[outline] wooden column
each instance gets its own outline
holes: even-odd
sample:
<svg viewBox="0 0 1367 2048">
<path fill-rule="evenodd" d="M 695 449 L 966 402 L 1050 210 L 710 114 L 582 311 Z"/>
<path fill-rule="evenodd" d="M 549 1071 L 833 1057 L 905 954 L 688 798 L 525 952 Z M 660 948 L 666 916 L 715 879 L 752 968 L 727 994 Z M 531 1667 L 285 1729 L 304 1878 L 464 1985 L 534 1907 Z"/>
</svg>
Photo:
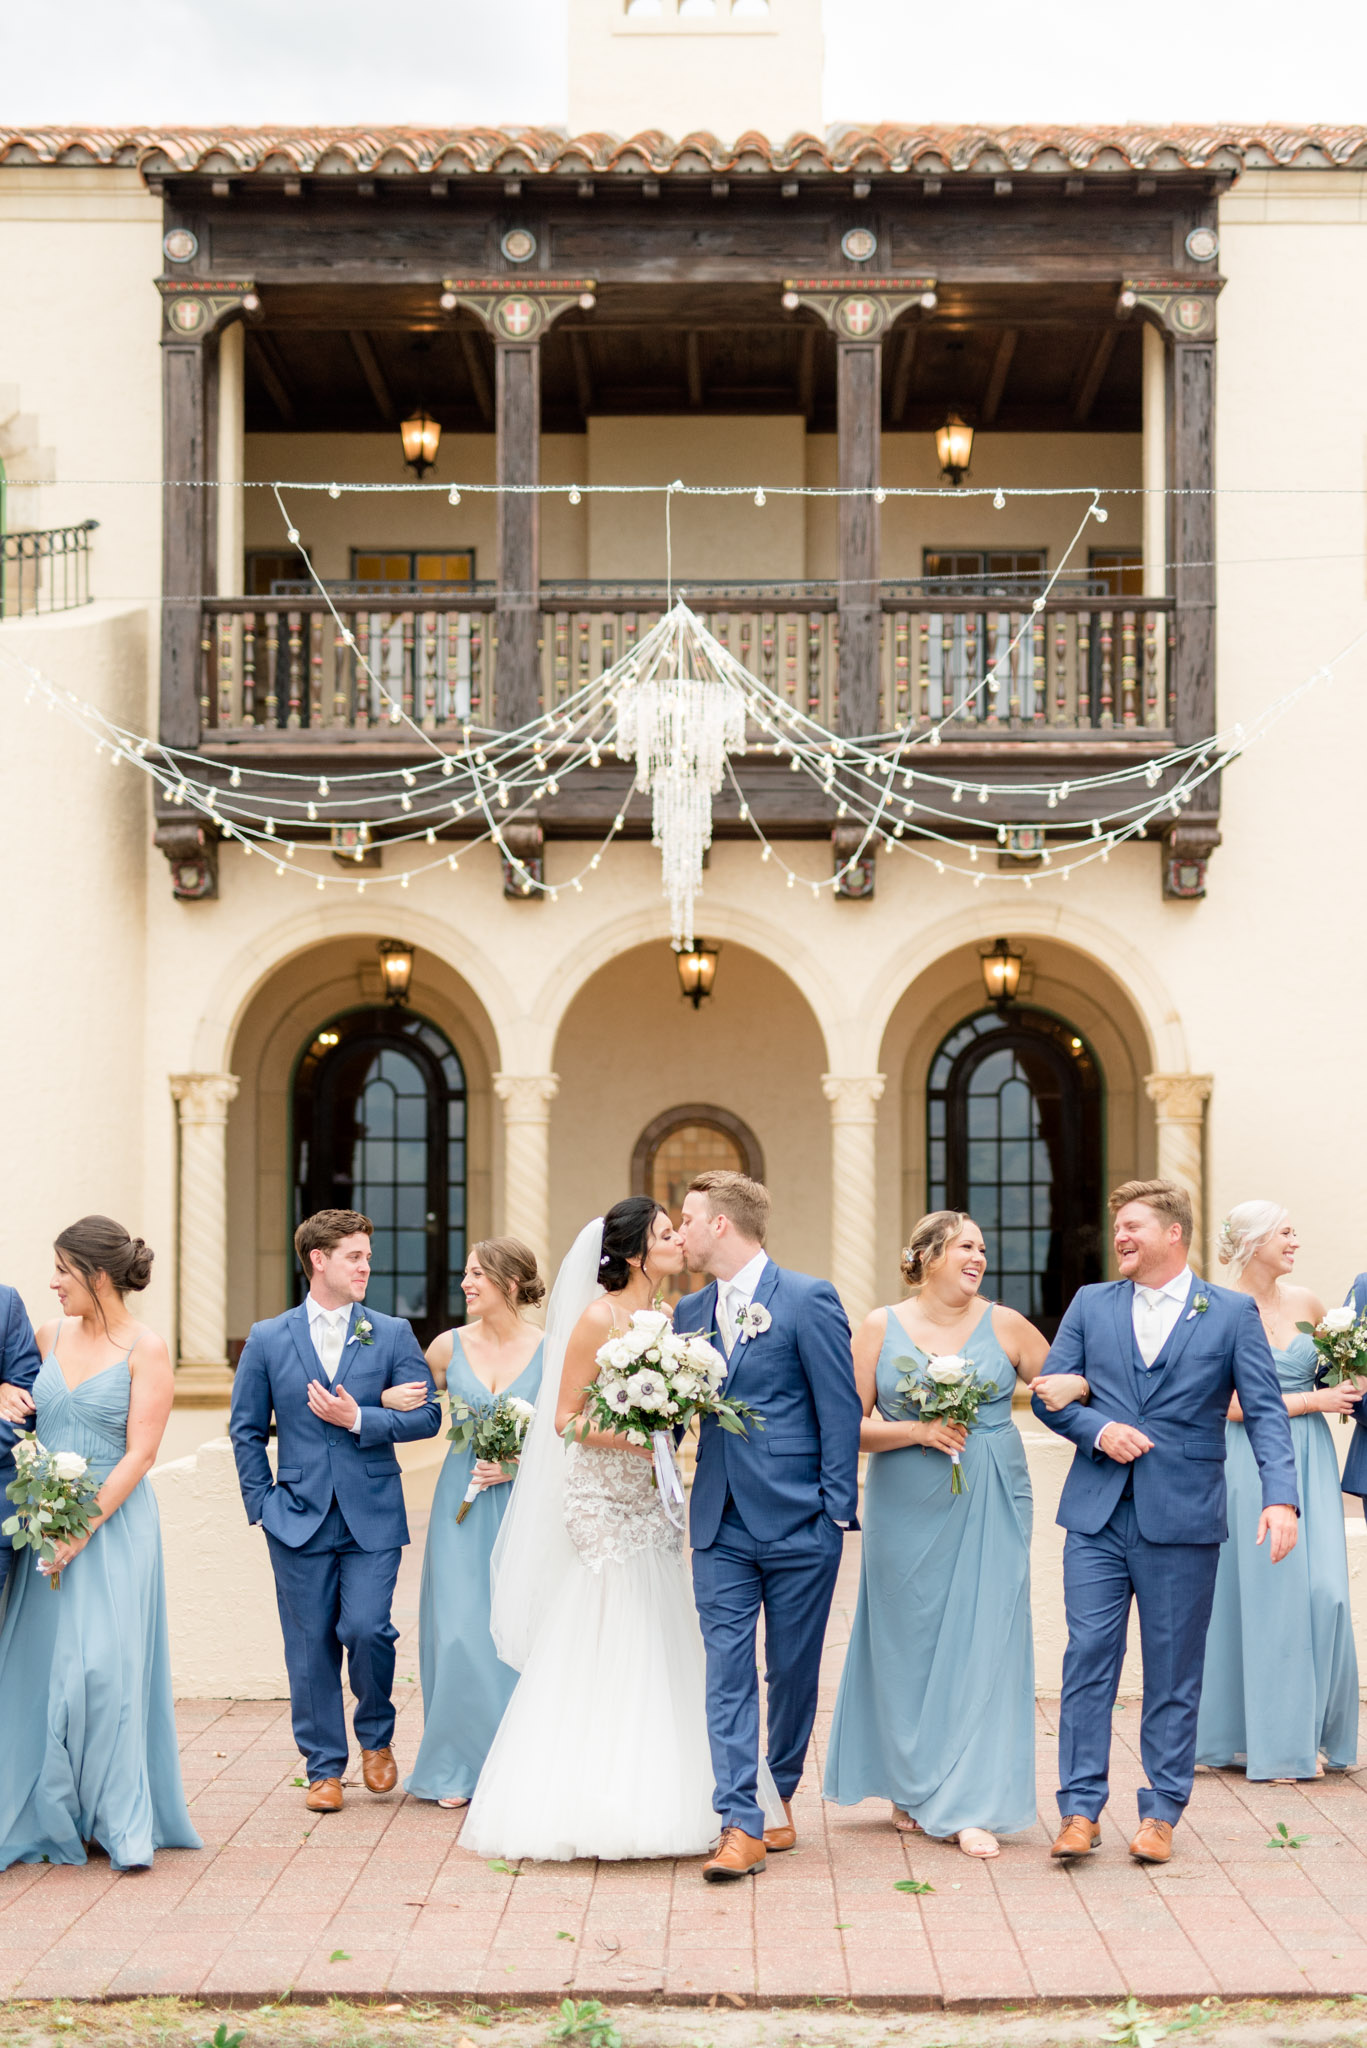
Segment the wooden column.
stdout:
<svg viewBox="0 0 1367 2048">
<path fill-rule="evenodd" d="M 840 498 L 839 684 L 838 725 L 841 733 L 864 734 L 879 730 L 880 602 L 880 511 L 871 494 L 880 481 L 881 407 L 881 341 L 848 338 L 842 333 L 837 342 L 838 479 L 841 490 L 860 494 Z"/>
<path fill-rule="evenodd" d="M 533 491 L 507 491 L 510 486 L 535 486 L 539 480 L 540 395 L 539 333 L 528 340 L 506 339 L 496 331 L 496 477 L 501 493 L 497 502 L 498 564 L 496 706 L 497 724 L 505 729 L 519 727 L 538 715 L 540 689 L 539 628 L 539 500 Z"/>
<path fill-rule="evenodd" d="M 182 340 L 167 334 L 163 350 L 163 470 L 164 474 L 160 699 L 160 738 L 165 744 L 186 749 L 197 747 L 200 737 L 199 677 L 202 597 L 204 593 L 208 533 L 205 446 L 205 360 L 202 339 Z"/>
</svg>

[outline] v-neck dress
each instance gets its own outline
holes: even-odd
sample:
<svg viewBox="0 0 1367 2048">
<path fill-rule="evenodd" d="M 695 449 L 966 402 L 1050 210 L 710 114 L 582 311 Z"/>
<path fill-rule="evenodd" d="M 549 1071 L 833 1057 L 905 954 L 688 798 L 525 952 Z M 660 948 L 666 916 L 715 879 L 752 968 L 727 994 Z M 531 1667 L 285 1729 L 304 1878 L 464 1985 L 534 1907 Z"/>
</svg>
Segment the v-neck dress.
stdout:
<svg viewBox="0 0 1367 2048">
<path fill-rule="evenodd" d="M 1358 1671 L 1351 1616 L 1342 1493 L 1333 1433 L 1339 1425 L 1319 1411 L 1289 1417 L 1301 1505 L 1297 1545 L 1275 1568 L 1255 1537 L 1262 1506 L 1262 1487 L 1246 1428 L 1240 1420 L 1226 1423 L 1229 1536 L 1220 1553 L 1199 1710 L 1196 1754 L 1198 1763 L 1215 1766 L 1244 1762 L 1248 1778 L 1313 1777 L 1320 1754 L 1331 1768 L 1350 1769 L 1357 1761 Z M 1317 1356 L 1312 1339 L 1302 1332 L 1285 1350 L 1272 1348 L 1283 1392 L 1309 1391 L 1315 1383 Z"/>
<path fill-rule="evenodd" d="M 1010 1411 L 1017 1373 L 996 1336 L 990 1307 L 960 1351 L 996 1390 L 981 1406 L 960 1458 L 965 1492 L 953 1495 L 948 1454 L 912 1445 L 868 1455 L 858 1600 L 828 1746 L 824 1796 L 844 1806 L 882 1796 L 910 1814 L 930 1836 L 945 1837 L 971 1826 L 1006 1834 L 1028 1828 L 1036 1821 L 1034 1665 L 1030 1599 L 1031 1491 L 1024 1447 Z M 891 1308 L 876 1372 L 877 1411 L 888 1420 L 915 1419 L 897 1383 L 911 1365 L 927 1362 Z"/>
<path fill-rule="evenodd" d="M 461 1524 L 455 1523 L 476 1461 L 473 1446 L 447 1454 L 438 1480 L 429 1521 L 420 1591 L 419 1662 L 424 1708 L 424 1731 L 419 1753 L 404 1790 L 427 1800 L 470 1797 L 519 1675 L 497 1658 L 490 1633 L 490 1558 L 511 1492 L 510 1484 L 482 1489 Z M 448 1375 L 448 1391 L 474 1409 L 489 1407 L 494 1397 L 469 1364 L 457 1330 Z M 535 1403 L 540 1383 L 543 1351 L 540 1344 L 525 1368 L 502 1392 Z"/>
<path fill-rule="evenodd" d="M 155 1492 L 144 1478 L 63 1571 L 57 1590 L 38 1571 L 32 1550 L 18 1553 L 0 1633 L 0 1869 L 17 1862 L 86 1863 L 86 1843 L 98 1843 L 116 1869 L 148 1866 L 156 1849 L 202 1847 L 186 1808 L 175 1729 L 160 1526 Z M 37 1438 L 48 1451 L 74 1451 L 86 1458 L 91 1476 L 101 1483 L 124 1455 L 132 1379 L 125 1359 L 69 1389 L 57 1361 L 60 1333 L 34 1384 Z"/>
</svg>

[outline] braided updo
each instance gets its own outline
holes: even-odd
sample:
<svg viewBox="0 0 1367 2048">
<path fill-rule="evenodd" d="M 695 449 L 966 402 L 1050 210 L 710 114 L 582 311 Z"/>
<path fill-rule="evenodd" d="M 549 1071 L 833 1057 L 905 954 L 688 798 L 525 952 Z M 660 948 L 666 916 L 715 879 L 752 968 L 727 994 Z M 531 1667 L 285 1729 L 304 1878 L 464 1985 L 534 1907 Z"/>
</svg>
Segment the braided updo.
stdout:
<svg viewBox="0 0 1367 2048">
<path fill-rule="evenodd" d="M 901 1270 L 908 1288 L 919 1288 L 925 1283 L 929 1270 L 942 1260 L 951 1242 L 973 1220 L 966 1212 L 946 1210 L 929 1213 L 917 1222 L 901 1255 Z"/>
<path fill-rule="evenodd" d="M 1238 1279 L 1262 1244 L 1287 1220 L 1289 1212 L 1284 1206 L 1268 1201 L 1250 1201 L 1236 1205 L 1221 1223 L 1217 1241 L 1219 1261 L 1230 1268 L 1231 1279 Z"/>
</svg>

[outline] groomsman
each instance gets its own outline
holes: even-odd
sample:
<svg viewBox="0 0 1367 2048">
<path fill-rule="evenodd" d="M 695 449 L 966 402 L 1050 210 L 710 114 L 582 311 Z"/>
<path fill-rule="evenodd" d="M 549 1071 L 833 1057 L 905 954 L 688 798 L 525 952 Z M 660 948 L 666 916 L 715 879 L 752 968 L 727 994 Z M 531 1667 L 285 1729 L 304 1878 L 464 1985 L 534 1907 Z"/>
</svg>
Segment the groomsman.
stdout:
<svg viewBox="0 0 1367 2048">
<path fill-rule="evenodd" d="M 348 1745 L 341 1681 L 342 1650 L 346 1650 L 364 1784 L 373 1794 L 392 1792 L 398 1780 L 392 1749 L 395 1630 L 389 1617 L 402 1548 L 409 1539 L 395 1442 L 429 1438 L 440 1428 L 440 1406 L 422 1353 L 406 1320 L 361 1311 L 371 1267 L 372 1222 L 358 1211 L 324 1210 L 305 1220 L 295 1233 L 295 1249 L 310 1285 L 304 1304 L 252 1329 L 235 1375 L 230 1428 L 248 1523 L 263 1524 L 276 1581 L 296 1742 L 307 1763 L 306 1808 L 317 1813 L 340 1811 Z M 385 1389 L 417 1379 L 427 1382 L 429 1402 L 407 1413 L 380 1405 Z M 273 1479 L 266 1448 L 273 1417 L 278 1435 L 278 1463 Z"/>
<path fill-rule="evenodd" d="M 25 1417 L 32 1415 L 34 1407 L 31 1390 L 42 1364 L 30 1321 L 16 1288 L 0 1284 L 0 1387 L 14 1390 L 13 1394 L 0 1394 L 0 1420 L 0 1522 L 7 1518 L 11 1507 L 4 1491 L 15 1477 L 14 1447 L 25 1429 Z M 0 1531 L 0 1593 L 5 1589 L 13 1564 L 14 1554 L 11 1538 Z"/>
<path fill-rule="evenodd" d="M 1138 1604 L 1143 1655 L 1141 1758 L 1148 1781 L 1138 1792 L 1140 1826 L 1129 1846 L 1135 1860 L 1161 1864 L 1171 1856 L 1173 1830 L 1190 1798 L 1206 1640 L 1220 1548 L 1228 1535 L 1224 1468 L 1226 1411 L 1236 1391 L 1262 1482 L 1263 1508 L 1256 1537 L 1275 1564 L 1296 1545 L 1299 1500 L 1287 1410 L 1255 1301 L 1194 1277 L 1187 1260 L 1193 1221 L 1190 1197 L 1177 1183 L 1129 1182 L 1110 1195 L 1119 1282 L 1084 1287 L 1069 1305 L 1047 1359 L 1048 1373 L 1078 1373 L 1089 1383 L 1089 1399 L 1051 1412 L 1036 1393 L 1032 1407 L 1041 1421 L 1076 1445 L 1056 1519 L 1065 1530 L 1064 1589 L 1068 1632 L 1059 1727 L 1061 1829 L 1050 1853 L 1066 1861 L 1100 1846 L 1099 1815 L 1106 1802 L 1112 1722 L 1132 1599 Z"/>
</svg>

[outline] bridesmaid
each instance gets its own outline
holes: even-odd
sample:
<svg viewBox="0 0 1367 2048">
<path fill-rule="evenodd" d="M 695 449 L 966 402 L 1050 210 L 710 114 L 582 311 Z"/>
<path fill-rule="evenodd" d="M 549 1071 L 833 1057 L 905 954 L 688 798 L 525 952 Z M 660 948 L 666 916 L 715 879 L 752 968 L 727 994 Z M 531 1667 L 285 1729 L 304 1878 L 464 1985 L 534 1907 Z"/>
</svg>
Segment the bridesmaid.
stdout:
<svg viewBox="0 0 1367 2048">
<path fill-rule="evenodd" d="M 147 1286 L 154 1255 L 109 1218 L 89 1215 L 58 1236 L 53 1282 L 63 1313 L 36 1333 L 43 1362 L 33 1388 L 37 1436 L 46 1450 L 78 1452 L 99 1484 L 97 1518 L 87 1537 L 56 1546 L 62 1586 L 55 1592 L 28 1550 L 18 1554 L 0 1636 L 0 1869 L 17 1862 L 85 1863 L 87 1844 L 98 1844 L 117 1870 L 150 1866 L 155 1848 L 201 1848 L 184 1800 L 173 1707 L 160 1529 L 156 1497 L 146 1480 L 157 1455 L 173 1397 L 173 1370 L 165 1342 L 130 1314 L 125 1296 Z"/>
<path fill-rule="evenodd" d="M 1315 1345 L 1295 1325 L 1322 1319 L 1323 1305 L 1290 1279 L 1299 1242 L 1286 1209 L 1269 1201 L 1239 1204 L 1220 1227 L 1219 1254 L 1235 1290 L 1253 1296 L 1273 1352 L 1291 1424 L 1301 1503 L 1300 1540 L 1275 1569 L 1254 1539 L 1262 1503 L 1259 1479 L 1236 1397 L 1227 1426 L 1228 1539 L 1220 1554 L 1198 1721 L 1197 1761 L 1210 1767 L 1243 1763 L 1250 1780 L 1310 1779 L 1323 1774 L 1322 1755 L 1330 1769 L 1352 1769 L 1357 1753 L 1358 1683 L 1338 1460 L 1327 1415 L 1351 1413 L 1359 1397 L 1353 1387 L 1317 1388 Z"/>
<path fill-rule="evenodd" d="M 404 1790 L 452 1809 L 467 1806 L 518 1675 L 497 1658 L 490 1635 L 490 1556 L 508 1499 L 508 1474 L 498 1465 L 475 1460 L 473 1450 L 450 1451 L 442 1467 L 429 1521 L 420 1592 L 419 1657 L 424 1709 L 424 1738 Z M 545 1291 L 532 1251 L 514 1237 L 477 1242 L 468 1258 L 462 1288 L 471 1321 L 436 1338 L 426 1356 L 436 1385 L 472 1408 L 487 1407 L 494 1395 L 512 1394 L 534 1404 L 540 1383 L 542 1336 L 525 1314 L 543 1300 Z M 421 1381 L 385 1393 L 386 1405 L 415 1406 L 424 1394 Z M 462 1524 L 455 1519 L 473 1475 L 482 1487 Z"/>
<path fill-rule="evenodd" d="M 911 1299 L 870 1313 L 854 1340 L 855 1369 L 866 1416 L 860 1442 L 868 1457 L 859 1595 L 829 1742 L 824 1795 L 845 1806 L 876 1796 L 891 1798 L 895 1828 L 955 1841 L 966 1854 L 986 1859 L 1000 1854 L 994 1833 L 1026 1829 L 1036 1820 L 1033 1644 L 1029 1576 L 1032 1500 L 1024 1448 L 1010 1415 L 1015 1381 L 1035 1382 L 1049 1349 L 1043 1336 L 1018 1312 L 977 1298 L 987 1261 L 983 1235 L 965 1213 L 943 1210 L 920 1219 L 901 1261 Z M 992 1387 L 972 1431 L 916 1417 L 897 1384 L 909 1367 L 951 1353 L 965 1356 Z M 1059 1401 L 1082 1397 L 1083 1383 L 1060 1376 L 1042 1384 Z M 960 1451 L 965 1493 L 952 1494 L 949 1453 Z"/>
</svg>

